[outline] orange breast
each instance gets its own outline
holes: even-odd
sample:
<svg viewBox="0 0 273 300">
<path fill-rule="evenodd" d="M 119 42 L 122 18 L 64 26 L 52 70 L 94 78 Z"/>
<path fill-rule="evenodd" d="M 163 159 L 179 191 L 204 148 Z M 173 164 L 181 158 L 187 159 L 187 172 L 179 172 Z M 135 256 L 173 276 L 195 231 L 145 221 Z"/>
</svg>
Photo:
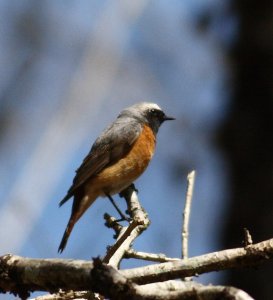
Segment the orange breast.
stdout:
<svg viewBox="0 0 273 300">
<path fill-rule="evenodd" d="M 105 193 L 109 194 L 113 194 L 117 193 L 121 191 L 128 186 L 142 174 L 147 167 L 154 153 L 156 141 L 155 136 L 152 130 L 148 126 L 144 125 L 143 129 L 139 137 L 132 147 L 132 148 L 125 157 L 121 159 L 115 164 L 104 169 L 104 170 L 91 180 L 89 187 L 93 189 L 99 190 L 99 194 L 104 195 Z"/>
</svg>

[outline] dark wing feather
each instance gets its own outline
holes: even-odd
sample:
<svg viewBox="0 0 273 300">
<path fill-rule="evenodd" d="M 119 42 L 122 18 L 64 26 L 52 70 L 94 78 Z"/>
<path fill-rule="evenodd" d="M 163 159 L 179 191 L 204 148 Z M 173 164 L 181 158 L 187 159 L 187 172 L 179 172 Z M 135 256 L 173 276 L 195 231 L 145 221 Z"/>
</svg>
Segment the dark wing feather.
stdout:
<svg viewBox="0 0 273 300">
<path fill-rule="evenodd" d="M 63 200 L 59 204 L 60 206 L 66 202 L 69 198 L 73 196 L 76 191 L 89 179 L 93 176 L 97 174 L 106 167 L 110 166 L 126 155 L 129 151 L 141 132 L 141 127 L 140 123 L 136 119 L 123 118 L 119 118 L 102 133 L 100 137 L 96 140 L 91 149 L 88 155 L 86 156 L 81 165 L 76 171 L 76 175 L 74 178 L 73 183 Z"/>
</svg>

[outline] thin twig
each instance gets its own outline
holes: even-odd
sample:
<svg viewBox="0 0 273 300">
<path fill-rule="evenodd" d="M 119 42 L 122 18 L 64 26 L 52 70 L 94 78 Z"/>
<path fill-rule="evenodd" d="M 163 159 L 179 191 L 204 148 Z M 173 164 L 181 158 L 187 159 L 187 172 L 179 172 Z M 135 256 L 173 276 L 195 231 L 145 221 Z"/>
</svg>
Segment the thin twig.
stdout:
<svg viewBox="0 0 273 300">
<path fill-rule="evenodd" d="M 188 182 L 186 197 L 185 206 L 183 214 L 182 236 L 182 258 L 187 260 L 188 256 L 188 244 L 189 230 L 189 226 L 190 212 L 192 199 L 194 186 L 195 176 L 195 172 L 193 169 L 193 171 L 189 173 L 187 178 Z"/>
<path fill-rule="evenodd" d="M 132 249 L 128 249 L 125 254 L 125 258 L 131 258 L 145 260 L 147 261 L 160 262 L 178 261 L 181 259 L 177 258 L 172 258 L 168 257 L 164 254 L 157 254 L 144 252 L 136 251 Z"/>
<path fill-rule="evenodd" d="M 244 228 L 244 246 L 247 247 L 250 245 L 254 244 L 253 243 L 252 237 L 248 229 L 246 228 Z"/>
<path fill-rule="evenodd" d="M 119 223 L 115 217 L 111 216 L 107 213 L 105 213 L 104 216 L 105 221 L 105 225 L 109 228 L 112 228 L 115 232 L 114 239 L 117 239 L 121 232 L 123 228 L 124 227 L 120 224 Z"/>
</svg>

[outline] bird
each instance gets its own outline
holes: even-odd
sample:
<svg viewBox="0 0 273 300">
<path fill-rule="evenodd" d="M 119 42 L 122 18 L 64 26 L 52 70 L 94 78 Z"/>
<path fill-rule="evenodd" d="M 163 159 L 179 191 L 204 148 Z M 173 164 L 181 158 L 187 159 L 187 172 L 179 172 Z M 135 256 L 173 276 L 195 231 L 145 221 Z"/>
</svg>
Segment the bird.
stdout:
<svg viewBox="0 0 273 300">
<path fill-rule="evenodd" d="M 58 253 L 62 253 L 66 246 L 69 237 L 75 224 L 98 197 L 107 197 L 111 199 L 112 195 L 119 193 L 132 184 L 145 170 L 154 154 L 158 129 L 163 122 L 169 120 L 174 120 L 175 118 L 166 115 L 160 107 L 156 103 L 144 102 L 140 102 L 122 110 L 115 121 L 105 129 L 93 144 L 90 151 L 77 170 L 71 186 L 64 198 L 60 201 L 59 206 L 61 206 L 71 198 L 74 198 L 70 217 L 58 249 Z"/>
</svg>

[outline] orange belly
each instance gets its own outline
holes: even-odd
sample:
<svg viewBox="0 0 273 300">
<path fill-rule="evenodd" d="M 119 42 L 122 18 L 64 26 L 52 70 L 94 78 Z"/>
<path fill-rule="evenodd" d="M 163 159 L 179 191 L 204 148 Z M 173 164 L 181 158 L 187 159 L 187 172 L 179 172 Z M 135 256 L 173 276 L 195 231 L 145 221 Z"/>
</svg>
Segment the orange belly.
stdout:
<svg viewBox="0 0 273 300">
<path fill-rule="evenodd" d="M 121 159 L 115 164 L 106 168 L 101 172 L 90 180 L 90 181 L 87 185 L 87 193 L 92 193 L 92 194 L 96 191 L 100 196 L 104 196 L 106 194 L 115 194 L 120 192 L 128 186 L 135 180 L 144 172 L 148 165 L 154 153 L 155 147 L 156 142 L 154 133 L 148 126 L 144 125 L 143 129 L 139 137 L 132 147 L 132 148 L 125 157 Z"/>
</svg>

